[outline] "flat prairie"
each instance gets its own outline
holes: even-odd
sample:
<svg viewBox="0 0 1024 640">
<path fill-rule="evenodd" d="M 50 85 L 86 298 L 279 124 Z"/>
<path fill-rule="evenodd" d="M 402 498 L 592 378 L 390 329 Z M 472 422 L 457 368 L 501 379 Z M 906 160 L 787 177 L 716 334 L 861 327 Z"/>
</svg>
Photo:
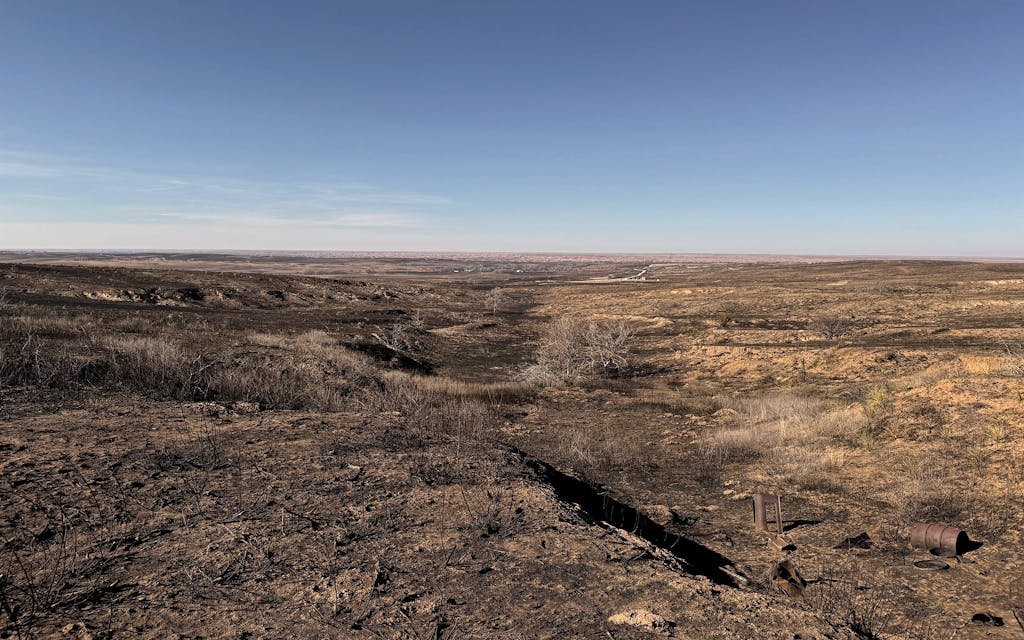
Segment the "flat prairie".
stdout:
<svg viewBox="0 0 1024 640">
<path fill-rule="evenodd" d="M 1024 638 L 1024 263 L 654 256 L 111 254 L 8 254 L 0 262 L 0 637 L 468 638 Z M 955 527 L 968 535 L 947 558 L 909 544 L 917 522 Z M 751 504 L 756 492 L 781 496 L 783 540 L 754 528 Z"/>
</svg>

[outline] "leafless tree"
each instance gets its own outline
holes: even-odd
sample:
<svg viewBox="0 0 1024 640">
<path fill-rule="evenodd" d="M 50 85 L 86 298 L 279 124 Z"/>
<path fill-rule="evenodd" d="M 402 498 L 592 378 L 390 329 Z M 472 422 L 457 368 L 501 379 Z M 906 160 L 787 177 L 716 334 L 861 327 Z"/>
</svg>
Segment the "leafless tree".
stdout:
<svg viewBox="0 0 1024 640">
<path fill-rule="evenodd" d="M 488 292 L 485 297 L 485 301 L 487 305 L 491 310 L 492 314 L 497 314 L 505 305 L 507 301 L 507 295 L 501 287 L 495 287 Z"/>
<path fill-rule="evenodd" d="M 818 319 L 814 325 L 816 330 L 827 340 L 834 340 L 851 332 L 852 327 L 850 321 L 845 318 L 837 316 L 826 316 Z"/>
</svg>

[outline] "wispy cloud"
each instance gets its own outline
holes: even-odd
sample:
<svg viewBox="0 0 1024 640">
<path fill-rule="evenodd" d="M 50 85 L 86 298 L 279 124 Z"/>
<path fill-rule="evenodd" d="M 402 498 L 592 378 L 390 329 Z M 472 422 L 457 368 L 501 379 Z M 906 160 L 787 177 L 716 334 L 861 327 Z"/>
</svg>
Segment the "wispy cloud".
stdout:
<svg viewBox="0 0 1024 640">
<path fill-rule="evenodd" d="M 262 181 L 226 176 L 175 175 L 118 167 L 80 159 L 14 150 L 0 150 L 0 196 L 7 190 L 8 198 L 18 194 L 37 193 L 46 187 L 45 199 L 89 205 L 97 218 L 127 216 L 134 220 L 167 221 L 168 217 L 182 220 L 275 226 L 299 224 L 343 228 L 410 228 L 428 226 L 433 208 L 453 204 L 449 198 L 429 194 L 387 189 L 348 179 L 333 181 Z"/>
<path fill-rule="evenodd" d="M 178 212 L 165 212 L 156 214 L 166 219 L 216 224 L 243 225 L 253 227 L 292 227 L 298 225 L 307 227 L 379 229 L 413 229 L 427 226 L 426 221 L 420 216 L 404 213 L 387 212 L 342 214 L 326 218 L 265 216 L 234 213 L 208 213 L 202 214 Z"/>
</svg>

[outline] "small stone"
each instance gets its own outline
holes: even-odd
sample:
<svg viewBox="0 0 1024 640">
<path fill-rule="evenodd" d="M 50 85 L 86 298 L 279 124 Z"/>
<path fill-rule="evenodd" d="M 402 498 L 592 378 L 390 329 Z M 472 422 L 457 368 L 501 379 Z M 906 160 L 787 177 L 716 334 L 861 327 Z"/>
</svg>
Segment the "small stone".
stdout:
<svg viewBox="0 0 1024 640">
<path fill-rule="evenodd" d="M 657 614 L 645 609 L 637 609 L 618 613 L 608 618 L 609 623 L 620 625 L 628 625 L 652 631 L 667 630 L 674 626 L 674 623 Z"/>
</svg>

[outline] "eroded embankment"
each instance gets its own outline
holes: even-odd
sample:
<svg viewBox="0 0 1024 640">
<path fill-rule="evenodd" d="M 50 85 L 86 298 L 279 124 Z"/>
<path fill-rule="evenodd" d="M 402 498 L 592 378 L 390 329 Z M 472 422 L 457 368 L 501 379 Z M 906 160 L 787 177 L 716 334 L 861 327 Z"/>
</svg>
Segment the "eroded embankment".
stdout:
<svg viewBox="0 0 1024 640">
<path fill-rule="evenodd" d="M 693 540 L 668 531 L 637 509 L 612 497 L 606 488 L 594 485 L 565 473 L 538 459 L 514 447 L 513 452 L 521 458 L 524 464 L 534 470 L 545 483 L 552 487 L 559 499 L 576 505 L 592 523 L 603 523 L 626 531 L 669 553 L 678 560 L 692 573 L 705 576 L 717 584 L 740 587 L 749 583 L 729 558 Z"/>
</svg>

